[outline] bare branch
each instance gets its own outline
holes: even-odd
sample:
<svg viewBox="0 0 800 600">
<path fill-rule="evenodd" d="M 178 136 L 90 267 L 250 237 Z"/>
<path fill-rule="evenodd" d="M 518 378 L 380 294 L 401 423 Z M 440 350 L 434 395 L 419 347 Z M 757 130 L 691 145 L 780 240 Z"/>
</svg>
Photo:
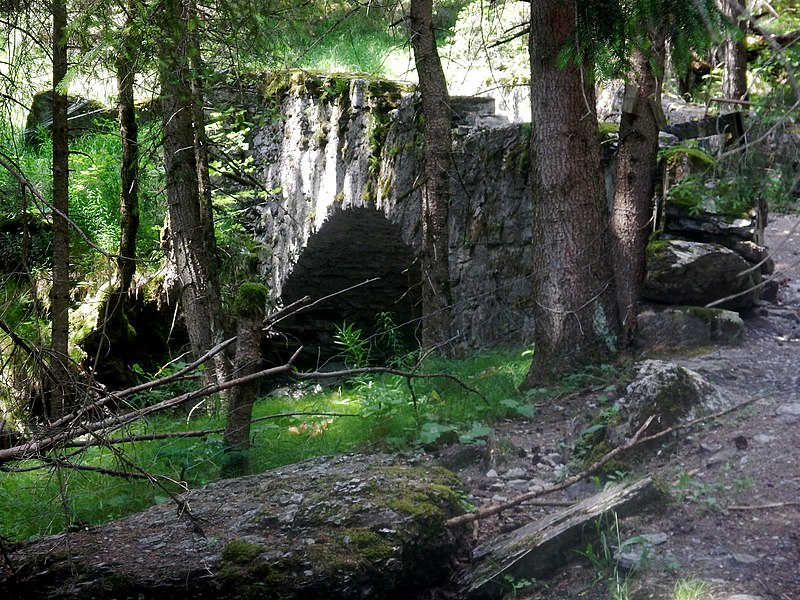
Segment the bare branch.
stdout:
<svg viewBox="0 0 800 600">
<path fill-rule="evenodd" d="M 103 419 L 81 425 L 80 429 L 73 428 L 60 430 L 50 429 L 51 434 L 11 448 L 0 450 L 0 463 L 32 457 L 55 448 L 62 447 L 77 437 L 87 433 L 110 432 L 144 417 L 175 407 L 190 401 L 218 393 L 223 390 L 271 376 L 290 373 L 294 362 L 302 349 L 301 346 L 284 365 L 263 370 L 247 376 L 207 386 L 163 401 L 141 409 L 135 409 L 116 415 L 112 415 Z M 107 397 L 89 406 L 94 407 L 100 404 L 111 400 Z"/>
<path fill-rule="evenodd" d="M 137 442 L 170 439 L 184 439 L 224 433 L 224 428 L 212 428 L 208 429 L 179 432 L 166 432 L 147 434 L 140 434 L 102 440 L 72 441 L 62 446 L 62 448 L 83 448 L 101 445 L 112 445 Z M 257 418 L 251 420 L 251 424 L 264 421 L 297 416 L 330 417 L 361 417 L 361 414 L 354 413 L 303 411 L 293 411 L 278 413 Z"/>
<path fill-rule="evenodd" d="M 656 415 L 649 417 L 645 422 L 625 444 L 614 449 L 604 455 L 593 464 L 560 483 L 541 490 L 528 492 L 504 502 L 488 506 L 450 519 L 445 522 L 447 527 L 454 527 L 485 518 L 491 516 L 540 496 L 563 490 L 567 488 L 598 471 L 601 467 L 620 454 L 642 444 L 661 439 L 679 430 L 690 428 L 695 425 L 715 419 L 740 409 L 760 399 L 754 398 L 735 405 L 727 409 L 667 428 L 654 434 L 642 437 Z"/>
</svg>

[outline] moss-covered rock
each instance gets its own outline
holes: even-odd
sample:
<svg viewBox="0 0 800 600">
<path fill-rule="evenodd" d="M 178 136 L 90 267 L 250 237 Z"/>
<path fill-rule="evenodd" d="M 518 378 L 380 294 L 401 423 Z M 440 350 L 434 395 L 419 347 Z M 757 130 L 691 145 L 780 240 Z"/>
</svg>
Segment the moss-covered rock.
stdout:
<svg viewBox="0 0 800 600">
<path fill-rule="evenodd" d="M 655 417 L 646 431 L 647 435 L 722 409 L 726 404 L 726 400 L 715 386 L 697 373 L 678 365 L 656 360 L 648 360 L 641 363 L 633 379 L 627 386 L 615 405 L 619 412 L 617 422 L 609 424 L 607 439 L 613 446 L 619 446 L 632 437 L 641 426 L 651 417 Z"/>
<path fill-rule="evenodd" d="M 461 547 L 463 532 L 445 528 L 445 520 L 461 511 L 454 489 L 460 484 L 453 472 L 421 462 L 380 455 L 352 456 L 321 458 L 258 475 L 221 481 L 183 496 L 191 512 L 178 517 L 173 506 L 165 504 L 89 531 L 70 535 L 70 556 L 56 559 L 49 553 L 60 537 L 43 538 L 17 548 L 10 556 L 12 564 L 31 564 L 15 577 L 0 566 L 0 597 L 9 598 L 133 597 L 242 599 L 359 598 L 404 598 L 418 590 L 441 584 L 449 576 L 451 557 Z"/>
<path fill-rule="evenodd" d="M 744 328 L 744 322 L 737 313 L 726 309 L 689 306 L 664 307 L 660 306 L 650 306 L 643 309 L 638 316 L 638 342 L 641 348 L 650 352 L 654 351 L 683 350 L 710 346 L 717 344 L 735 344 L 740 341 Z"/>
</svg>

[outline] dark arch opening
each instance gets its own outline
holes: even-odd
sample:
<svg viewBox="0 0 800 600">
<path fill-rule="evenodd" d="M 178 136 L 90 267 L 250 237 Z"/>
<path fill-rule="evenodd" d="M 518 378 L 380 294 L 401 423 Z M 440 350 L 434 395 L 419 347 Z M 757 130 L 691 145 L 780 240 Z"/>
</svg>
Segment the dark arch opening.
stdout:
<svg viewBox="0 0 800 600">
<path fill-rule="evenodd" d="M 281 335 L 272 339 L 273 350 L 279 350 L 282 358 L 299 345 L 305 346 L 298 365 L 305 368 L 314 368 L 331 361 L 339 363 L 342 356 L 342 347 L 335 343 L 336 327 L 348 322 L 361 330 L 364 338 L 380 333 L 375 321 L 379 313 L 390 312 L 409 350 L 415 343 L 415 333 L 420 301 L 420 271 L 412 250 L 402 239 L 400 228 L 388 220 L 381 211 L 367 208 L 354 208 L 336 212 L 325 221 L 318 232 L 311 237 L 284 285 L 281 300 L 285 306 L 306 296 L 316 300 L 332 294 L 336 295 L 282 322 L 279 328 Z M 378 360 L 386 359 L 386 349 L 377 344 L 372 355 Z M 378 280 L 340 294 L 338 292 L 374 278 Z"/>
</svg>

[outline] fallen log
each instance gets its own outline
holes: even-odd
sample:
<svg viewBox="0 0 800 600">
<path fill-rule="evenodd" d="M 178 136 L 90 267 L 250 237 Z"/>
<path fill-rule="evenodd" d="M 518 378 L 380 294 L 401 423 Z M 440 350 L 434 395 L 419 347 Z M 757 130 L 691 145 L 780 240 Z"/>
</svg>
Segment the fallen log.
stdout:
<svg viewBox="0 0 800 600">
<path fill-rule="evenodd" d="M 562 567 L 565 562 L 577 556 L 576 550 L 583 549 L 596 533 L 594 522 L 598 519 L 615 513 L 619 517 L 625 517 L 640 511 L 658 495 L 651 478 L 647 477 L 634 482 L 618 484 L 571 507 L 553 514 L 542 520 L 531 523 L 476 548 L 473 552 L 472 569 L 460 580 L 464 596 L 469 600 L 488 600 L 498 598 L 509 592 L 514 581 L 539 578 L 549 575 Z"/>
</svg>

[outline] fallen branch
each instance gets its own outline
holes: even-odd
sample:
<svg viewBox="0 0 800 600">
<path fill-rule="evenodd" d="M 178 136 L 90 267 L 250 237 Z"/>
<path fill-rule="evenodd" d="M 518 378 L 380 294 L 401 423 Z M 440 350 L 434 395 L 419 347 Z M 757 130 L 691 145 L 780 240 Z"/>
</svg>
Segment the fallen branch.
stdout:
<svg viewBox="0 0 800 600">
<path fill-rule="evenodd" d="M 447 527 L 454 527 L 488 517 L 523 503 L 534 498 L 565 489 L 590 475 L 622 452 L 631 448 L 638 444 L 641 436 L 655 418 L 651 415 L 637 431 L 631 439 L 623 445 L 610 451 L 589 467 L 557 484 L 543 489 L 526 493 L 504 502 L 488 506 L 470 513 L 448 519 L 445 523 Z"/>
<path fill-rule="evenodd" d="M 148 434 L 139 434 L 102 440 L 73 441 L 60 447 L 63 448 L 83 448 L 101 445 L 114 445 L 128 443 L 169 439 L 181 439 L 199 437 L 224 433 L 224 427 L 216 428 L 178 432 L 164 432 Z M 296 416 L 333 417 L 358 417 L 362 415 L 354 413 L 300 411 L 273 414 L 253 419 L 250 424 L 263 421 Z"/>
<path fill-rule="evenodd" d="M 458 377 L 445 373 L 418 373 L 416 370 L 408 371 L 387 367 L 364 367 L 360 368 L 321 372 L 322 371 L 304 372 L 293 371 L 291 376 L 300 379 L 325 379 L 345 377 L 351 377 L 355 375 L 366 374 L 384 374 L 395 375 L 412 379 L 416 378 L 421 379 L 433 379 L 437 378 L 451 380 L 467 391 L 479 397 L 483 400 L 489 402 L 482 393 L 461 381 Z"/>
<path fill-rule="evenodd" d="M 292 356 L 287 363 L 246 376 L 216 384 L 206 386 L 200 389 L 188 392 L 141 409 L 136 409 L 89 423 L 81 424 L 80 428 L 65 429 L 11 448 L 0 450 L 0 464 L 10 461 L 34 457 L 54 448 L 62 447 L 76 438 L 87 433 L 110 432 L 142 418 L 183 404 L 196 399 L 208 396 L 233 387 L 271 376 L 290 373 L 293 369 L 293 363 L 301 351 L 301 346 Z M 92 408 L 98 405 L 94 402 Z"/>
<path fill-rule="evenodd" d="M 784 502 L 778 502 L 759 505 L 754 505 L 732 506 L 727 507 L 727 510 L 743 511 L 756 510 L 763 510 L 777 508 L 781 508 L 789 506 L 800 506 L 800 501 L 786 501 Z"/>
<path fill-rule="evenodd" d="M 688 422 L 670 427 L 651 435 L 642 437 L 654 419 L 655 415 L 648 418 L 645 422 L 626 443 L 608 452 L 590 466 L 559 483 L 541 490 L 528 492 L 504 502 L 487 506 L 472 512 L 448 519 L 444 524 L 448 527 L 455 527 L 491 516 L 535 498 L 565 489 L 591 475 L 620 454 L 639 445 L 666 437 L 670 434 L 725 415 L 755 402 L 759 398 L 753 398 L 724 410 L 695 419 Z"/>
</svg>

